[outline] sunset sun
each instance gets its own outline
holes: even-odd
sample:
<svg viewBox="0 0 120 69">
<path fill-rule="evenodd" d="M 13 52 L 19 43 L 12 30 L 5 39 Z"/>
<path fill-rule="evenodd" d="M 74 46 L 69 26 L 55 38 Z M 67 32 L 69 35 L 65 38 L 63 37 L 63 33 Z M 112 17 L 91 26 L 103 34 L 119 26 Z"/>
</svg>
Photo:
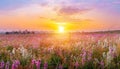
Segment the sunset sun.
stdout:
<svg viewBox="0 0 120 69">
<path fill-rule="evenodd" d="M 65 31 L 64 27 L 63 26 L 59 26 L 58 29 L 59 33 L 64 33 Z"/>
</svg>

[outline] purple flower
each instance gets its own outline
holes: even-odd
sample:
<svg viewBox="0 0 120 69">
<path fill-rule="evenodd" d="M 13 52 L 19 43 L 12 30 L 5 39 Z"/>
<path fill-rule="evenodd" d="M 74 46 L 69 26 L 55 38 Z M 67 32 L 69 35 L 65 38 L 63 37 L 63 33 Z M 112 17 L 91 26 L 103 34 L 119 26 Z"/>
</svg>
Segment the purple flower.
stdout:
<svg viewBox="0 0 120 69">
<path fill-rule="evenodd" d="M 46 61 L 44 64 L 44 69 L 47 69 L 48 67 L 48 65 Z"/>
<path fill-rule="evenodd" d="M 19 60 L 15 60 L 15 63 L 18 65 L 20 65 L 20 61 Z"/>
<path fill-rule="evenodd" d="M 75 68 L 77 69 L 79 67 L 79 63 L 77 61 L 75 64 Z"/>
<path fill-rule="evenodd" d="M 5 66 L 5 69 L 9 69 L 10 64 L 9 61 L 8 61 Z"/>
<path fill-rule="evenodd" d="M 60 63 L 59 68 L 59 69 L 63 69 L 63 67 Z"/>
<path fill-rule="evenodd" d="M 86 60 L 87 52 L 85 50 L 82 55 L 82 65 L 84 65 Z"/>
<path fill-rule="evenodd" d="M 12 69 L 14 69 L 18 68 L 18 67 L 20 64 L 19 60 L 15 60 L 14 62 L 13 60 Z"/>
<path fill-rule="evenodd" d="M 12 65 L 12 69 L 16 69 L 16 67 L 14 63 Z"/>
<path fill-rule="evenodd" d="M 89 62 L 92 58 L 92 53 L 90 51 L 88 54 L 88 58 L 87 58 Z"/>
<path fill-rule="evenodd" d="M 104 61 L 103 60 L 99 63 L 101 67 L 103 69 L 104 69 Z"/>
<path fill-rule="evenodd" d="M 82 57 L 86 57 L 87 52 L 85 51 L 84 50 Z"/>
<path fill-rule="evenodd" d="M 32 64 L 34 65 L 36 60 L 34 59 L 32 59 Z"/>
<path fill-rule="evenodd" d="M 0 68 L 3 69 L 5 64 L 4 65 L 4 61 L 3 61 L 1 62 L 0 63 Z"/>
<path fill-rule="evenodd" d="M 42 60 L 39 60 L 35 62 L 36 64 L 37 69 L 40 69 L 41 61 Z"/>
</svg>

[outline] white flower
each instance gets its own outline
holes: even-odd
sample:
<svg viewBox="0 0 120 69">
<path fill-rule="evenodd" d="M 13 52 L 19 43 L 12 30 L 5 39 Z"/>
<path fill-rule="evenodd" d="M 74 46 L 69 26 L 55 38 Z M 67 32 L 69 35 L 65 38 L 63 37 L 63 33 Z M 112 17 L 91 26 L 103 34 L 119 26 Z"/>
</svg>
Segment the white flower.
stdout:
<svg viewBox="0 0 120 69">
<path fill-rule="evenodd" d="M 112 57 L 109 51 L 107 54 L 107 64 L 108 66 L 111 62 L 113 58 Z"/>
<path fill-rule="evenodd" d="M 99 60 L 96 58 L 94 58 L 95 62 L 98 63 L 99 63 Z"/>
<path fill-rule="evenodd" d="M 103 52 L 103 58 L 106 58 L 106 54 L 107 53 Z"/>
<path fill-rule="evenodd" d="M 28 53 L 27 49 L 22 46 L 20 47 L 19 48 L 20 52 L 22 55 L 22 57 L 26 58 L 31 55 Z"/>
<path fill-rule="evenodd" d="M 107 52 L 107 56 L 106 60 L 107 58 L 106 62 L 107 60 L 107 65 L 109 65 L 113 59 L 114 57 L 115 52 L 116 54 L 116 46 L 109 46 L 109 51 Z"/>
<path fill-rule="evenodd" d="M 15 50 L 17 49 L 13 48 L 12 53 L 13 54 L 15 54 Z"/>
</svg>

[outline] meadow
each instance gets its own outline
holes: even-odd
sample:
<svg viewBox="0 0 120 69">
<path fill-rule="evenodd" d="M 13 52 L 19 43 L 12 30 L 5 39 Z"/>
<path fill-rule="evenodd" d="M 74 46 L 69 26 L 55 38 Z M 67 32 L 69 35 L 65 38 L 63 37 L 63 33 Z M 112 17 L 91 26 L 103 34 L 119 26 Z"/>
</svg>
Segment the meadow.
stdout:
<svg viewBox="0 0 120 69">
<path fill-rule="evenodd" d="M 68 35 L 61 34 L 57 35 L 45 34 L 7 34 L 9 35 L 1 34 L 0 37 L 0 69 L 120 69 L 120 34 L 105 34 L 101 33 L 103 34 L 66 34 Z"/>
</svg>

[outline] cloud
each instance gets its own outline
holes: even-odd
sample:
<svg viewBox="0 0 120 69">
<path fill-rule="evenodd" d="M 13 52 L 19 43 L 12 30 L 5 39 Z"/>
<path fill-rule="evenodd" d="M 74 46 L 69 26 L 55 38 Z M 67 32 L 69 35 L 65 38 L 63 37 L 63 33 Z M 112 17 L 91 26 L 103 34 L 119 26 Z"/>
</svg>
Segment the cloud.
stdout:
<svg viewBox="0 0 120 69">
<path fill-rule="evenodd" d="M 10 13 L 13 14 L 17 16 L 26 16 L 31 17 L 35 16 L 36 17 L 41 16 L 48 17 L 48 18 L 53 16 L 54 14 L 55 16 L 55 12 L 54 12 L 52 7 L 44 6 L 44 7 L 40 5 L 36 4 L 33 4 L 28 6 L 20 8 L 19 8 L 15 10 L 14 10 Z M 49 14 L 48 12 L 49 10 Z"/>
<path fill-rule="evenodd" d="M 58 12 L 60 14 L 66 15 L 70 15 L 79 14 L 77 13 L 81 14 L 87 12 L 91 10 L 90 8 L 81 8 L 78 6 L 79 7 L 73 6 L 64 6 L 60 8 Z"/>
</svg>

